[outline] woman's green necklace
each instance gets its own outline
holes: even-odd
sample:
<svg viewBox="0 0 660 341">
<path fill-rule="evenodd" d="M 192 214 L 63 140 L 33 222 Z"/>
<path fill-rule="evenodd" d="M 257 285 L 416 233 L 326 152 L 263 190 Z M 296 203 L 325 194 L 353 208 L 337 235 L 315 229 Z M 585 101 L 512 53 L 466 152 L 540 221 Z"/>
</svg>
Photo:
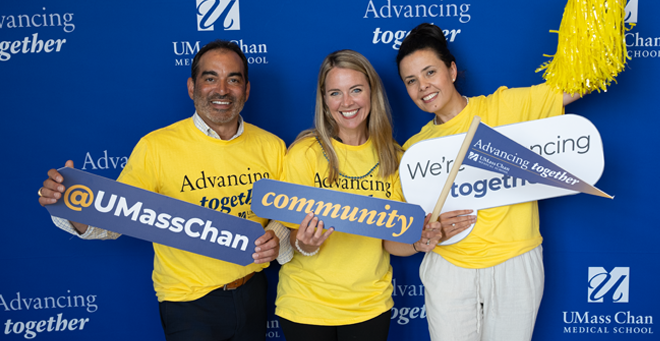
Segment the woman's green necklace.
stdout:
<svg viewBox="0 0 660 341">
<path fill-rule="evenodd" d="M 352 180 L 359 180 L 364 178 L 368 176 L 379 166 L 379 162 L 377 162 L 365 175 L 359 176 L 352 176 L 346 175 L 339 171 L 339 173 L 338 171 L 339 176 Z M 318 137 L 316 137 L 316 139 L 321 148 L 323 155 L 329 163 L 329 159 Z"/>
</svg>

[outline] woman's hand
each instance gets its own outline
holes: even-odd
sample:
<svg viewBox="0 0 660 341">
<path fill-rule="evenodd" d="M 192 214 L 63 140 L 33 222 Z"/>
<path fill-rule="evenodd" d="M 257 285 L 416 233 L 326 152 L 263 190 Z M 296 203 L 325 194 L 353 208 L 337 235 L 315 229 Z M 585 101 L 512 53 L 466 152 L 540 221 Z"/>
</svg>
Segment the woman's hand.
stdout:
<svg viewBox="0 0 660 341">
<path fill-rule="evenodd" d="M 420 240 L 414 243 L 413 246 L 414 250 L 418 252 L 427 252 L 432 251 L 442 238 L 443 234 L 440 222 L 429 222 L 431 215 L 430 212 L 425 218 L 423 231 Z"/>
<path fill-rule="evenodd" d="M 476 215 L 468 215 L 474 211 L 472 210 L 456 210 L 454 211 L 446 212 L 440 215 L 439 218 L 440 227 L 443 235 L 440 242 L 443 242 L 462 232 L 468 228 L 475 223 L 477 219 Z"/>
<path fill-rule="evenodd" d="M 425 219 L 424 228 L 421 239 L 413 244 L 415 251 L 420 252 L 428 252 L 433 250 L 436 246 L 438 244 L 445 241 L 462 232 L 476 222 L 476 215 L 468 215 L 474 211 L 472 210 L 457 210 L 444 213 L 439 216 L 439 221 L 429 222 L 431 214 L 428 214 Z"/>
<path fill-rule="evenodd" d="M 324 232 L 323 229 L 324 223 L 317 218 L 313 213 L 309 213 L 301 223 L 295 234 L 294 246 L 299 251 L 309 254 L 314 254 L 318 251 L 320 247 L 331 234 L 335 230 L 332 227 Z"/>
</svg>

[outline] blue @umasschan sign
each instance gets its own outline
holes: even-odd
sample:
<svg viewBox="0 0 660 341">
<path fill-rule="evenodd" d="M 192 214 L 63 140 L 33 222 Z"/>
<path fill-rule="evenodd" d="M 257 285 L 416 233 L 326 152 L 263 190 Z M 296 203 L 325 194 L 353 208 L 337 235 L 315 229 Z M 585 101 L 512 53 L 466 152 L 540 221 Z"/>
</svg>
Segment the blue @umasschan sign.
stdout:
<svg viewBox="0 0 660 341">
<path fill-rule="evenodd" d="M 411 244 L 419 240 L 423 229 L 425 214 L 421 207 L 417 205 L 318 188 L 294 184 L 262 178 L 253 185 L 253 196 L 251 208 L 258 216 L 297 224 L 301 222 L 308 213 L 313 212 L 319 219 L 323 221 L 326 228 L 334 227 L 336 231 Z"/>
<path fill-rule="evenodd" d="M 51 215 L 82 223 L 152 242 L 245 266 L 253 262 L 254 243 L 257 238 L 264 234 L 264 229 L 259 223 L 233 216 L 118 182 L 73 168 L 62 168 L 58 170 L 63 176 L 66 190 L 62 198 L 56 204 L 45 206 Z"/>
</svg>

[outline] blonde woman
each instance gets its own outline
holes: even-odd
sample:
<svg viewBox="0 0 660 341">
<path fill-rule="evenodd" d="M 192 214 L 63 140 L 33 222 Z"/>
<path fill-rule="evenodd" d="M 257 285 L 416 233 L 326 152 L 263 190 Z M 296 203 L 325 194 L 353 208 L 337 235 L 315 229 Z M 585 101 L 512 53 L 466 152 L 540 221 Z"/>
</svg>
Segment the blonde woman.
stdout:
<svg viewBox="0 0 660 341">
<path fill-rule="evenodd" d="M 392 137 L 390 108 L 380 78 L 366 58 L 355 51 L 341 50 L 327 56 L 320 69 L 316 97 L 315 128 L 302 132 L 290 148 L 284 162 L 283 180 L 299 184 L 392 200 L 402 200 L 398 174 L 398 165 L 402 151 Z M 392 270 L 383 240 L 338 232 L 331 227 L 324 229 L 324 223 L 310 213 L 300 225 L 287 224 L 292 229 L 291 244 L 296 250 L 293 260 L 281 267 L 276 308 L 287 341 L 306 340 L 387 340 L 392 300 Z M 429 228 L 414 245 L 388 242 L 388 250 L 409 255 L 417 251 L 428 251 L 440 240 L 438 232 Z M 426 243 L 428 238 L 432 241 L 430 248 Z"/>
</svg>

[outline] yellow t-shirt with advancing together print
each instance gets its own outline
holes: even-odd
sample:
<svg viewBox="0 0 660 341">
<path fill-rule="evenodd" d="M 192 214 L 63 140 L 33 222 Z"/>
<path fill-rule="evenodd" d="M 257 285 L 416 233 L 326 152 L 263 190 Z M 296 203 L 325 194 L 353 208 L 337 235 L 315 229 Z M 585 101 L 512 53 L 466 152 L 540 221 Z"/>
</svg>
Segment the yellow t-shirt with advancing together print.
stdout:
<svg viewBox="0 0 660 341">
<path fill-rule="evenodd" d="M 276 304 L 276 315 L 297 323 L 319 325 L 342 325 L 358 323 L 371 319 L 389 310 L 393 306 L 392 293 L 392 269 L 389 262 L 389 255 L 383 248 L 381 239 L 359 236 L 335 231 L 324 243 L 315 256 L 305 256 L 296 252 L 292 260 L 281 267 Z M 378 167 L 366 177 L 359 179 L 351 179 L 341 176 L 332 184 L 328 179 L 328 162 L 320 145 L 315 138 L 306 138 L 297 143 L 289 150 L 284 163 L 283 180 L 293 183 L 392 200 L 402 201 L 398 172 L 386 178 L 378 177 Z M 359 177 L 369 172 L 378 161 L 371 139 L 361 146 L 349 146 L 333 140 L 333 146 L 338 156 L 340 173 L 353 177 Z M 285 224 L 292 228 L 298 228 L 300 224 Z"/>
<path fill-rule="evenodd" d="M 484 268 L 493 266 L 531 250 L 540 245 L 542 241 L 539 228 L 538 204 L 534 201 L 519 204 L 479 210 L 475 227 L 467 237 L 456 244 L 436 247 L 434 251 L 453 264 L 465 268 Z M 501 86 L 493 95 L 470 98 L 468 105 L 455 117 L 442 125 L 435 125 L 432 121 L 425 125 L 420 132 L 408 140 L 404 145 L 404 149 L 408 149 L 412 145 L 423 140 L 467 132 L 474 116 L 480 116 L 483 123 L 492 127 L 555 116 L 563 114 L 563 94 L 550 88 L 544 84 L 525 88 L 508 89 Z"/>
<path fill-rule="evenodd" d="M 135 147 L 126 166 L 117 181 L 147 190 L 257 222 L 264 226 L 268 220 L 256 216 L 250 209 L 253 183 L 261 178 L 280 179 L 285 150 L 285 144 L 274 135 L 244 122 L 244 133 L 229 142 L 207 136 L 194 126 L 193 119 L 189 118 L 153 132 L 142 138 Z M 268 264 L 253 264 L 242 266 L 154 243 L 155 258 L 152 278 L 159 301 L 189 301 L 197 299 L 225 284 L 264 268 Z"/>
</svg>

